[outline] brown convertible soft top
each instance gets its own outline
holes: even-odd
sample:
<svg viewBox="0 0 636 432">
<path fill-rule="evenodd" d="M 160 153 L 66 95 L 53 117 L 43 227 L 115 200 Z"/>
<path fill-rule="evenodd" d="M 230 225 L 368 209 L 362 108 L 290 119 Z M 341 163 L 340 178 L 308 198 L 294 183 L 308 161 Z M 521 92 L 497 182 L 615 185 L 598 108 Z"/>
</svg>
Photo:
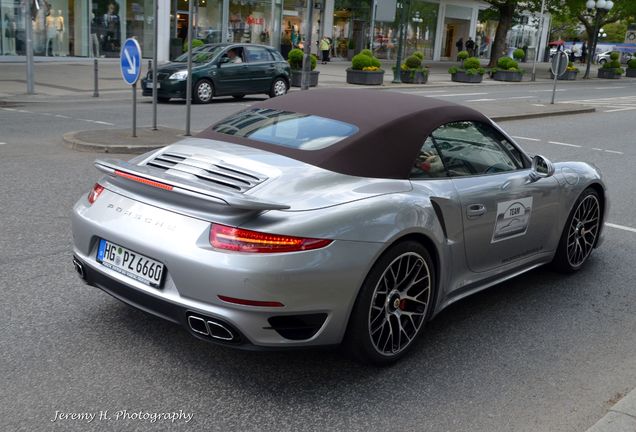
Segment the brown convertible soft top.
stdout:
<svg viewBox="0 0 636 432">
<path fill-rule="evenodd" d="M 198 137 L 230 142 L 261 149 L 286 156 L 326 169 L 344 174 L 365 177 L 406 179 L 422 145 L 429 134 L 439 126 L 448 122 L 469 120 L 490 123 L 486 116 L 470 108 L 436 99 L 380 90 L 354 89 L 317 89 L 308 91 L 296 91 L 282 97 L 274 98 L 255 104 L 248 109 L 265 108 L 316 115 L 349 123 L 359 127 L 359 132 L 328 147 L 317 150 L 301 150 L 216 132 L 210 127 L 199 134 Z"/>
</svg>

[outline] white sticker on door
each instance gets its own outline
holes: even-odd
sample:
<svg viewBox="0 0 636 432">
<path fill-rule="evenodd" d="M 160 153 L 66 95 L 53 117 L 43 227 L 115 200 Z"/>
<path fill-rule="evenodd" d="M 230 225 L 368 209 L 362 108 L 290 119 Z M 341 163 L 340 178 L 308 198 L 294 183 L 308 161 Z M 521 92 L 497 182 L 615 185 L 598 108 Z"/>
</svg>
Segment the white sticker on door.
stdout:
<svg viewBox="0 0 636 432">
<path fill-rule="evenodd" d="M 492 243 L 520 236 L 525 235 L 531 215 L 533 197 L 527 197 L 518 199 L 497 203 L 497 212 L 493 236 L 491 241 Z"/>
</svg>

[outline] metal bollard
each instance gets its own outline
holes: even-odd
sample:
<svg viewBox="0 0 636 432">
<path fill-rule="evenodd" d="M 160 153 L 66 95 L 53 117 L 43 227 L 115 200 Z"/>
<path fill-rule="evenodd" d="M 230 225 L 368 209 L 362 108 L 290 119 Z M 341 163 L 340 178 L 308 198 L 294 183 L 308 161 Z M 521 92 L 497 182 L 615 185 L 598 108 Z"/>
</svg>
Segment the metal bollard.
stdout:
<svg viewBox="0 0 636 432">
<path fill-rule="evenodd" d="M 98 61 L 96 57 L 94 60 L 94 88 L 93 97 L 99 97 L 98 78 Z"/>
</svg>

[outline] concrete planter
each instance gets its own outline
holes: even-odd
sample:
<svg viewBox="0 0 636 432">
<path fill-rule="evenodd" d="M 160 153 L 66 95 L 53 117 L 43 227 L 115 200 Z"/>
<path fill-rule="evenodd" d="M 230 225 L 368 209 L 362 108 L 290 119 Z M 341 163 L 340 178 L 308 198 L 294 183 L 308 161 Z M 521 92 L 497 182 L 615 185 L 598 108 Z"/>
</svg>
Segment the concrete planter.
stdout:
<svg viewBox="0 0 636 432">
<path fill-rule="evenodd" d="M 370 71 L 354 70 L 349 67 L 346 71 L 346 79 L 347 83 L 351 84 L 364 85 L 382 85 L 383 82 L 384 72 L 383 70 L 375 71 Z"/>
<path fill-rule="evenodd" d="M 492 79 L 499 81 L 517 82 L 521 82 L 523 75 L 521 72 L 511 71 L 496 71 L 493 75 Z"/>
<path fill-rule="evenodd" d="M 400 78 L 401 82 L 405 83 L 424 84 L 428 81 L 428 73 L 425 71 L 420 71 L 412 70 L 414 71 L 406 70 L 400 70 Z"/>
<path fill-rule="evenodd" d="M 455 82 L 474 83 L 482 83 L 483 75 L 478 73 L 471 75 L 467 74 L 465 71 L 459 71 L 451 75 L 451 80 Z"/>
<path fill-rule="evenodd" d="M 636 68 L 626 68 L 626 77 L 636 77 Z"/>
<path fill-rule="evenodd" d="M 599 78 L 606 79 L 619 79 L 621 78 L 621 74 L 616 74 L 613 69 L 609 69 L 599 68 L 597 77 Z"/>
<path fill-rule="evenodd" d="M 577 75 L 579 71 L 567 71 L 556 79 L 560 80 L 576 80 Z M 554 80 L 554 74 L 550 73 L 550 78 Z"/>
<path fill-rule="evenodd" d="M 291 70 L 291 87 L 301 87 L 302 79 L 302 71 L 298 70 Z M 318 85 L 319 71 L 310 71 L 309 76 L 309 87 L 315 87 Z"/>
</svg>

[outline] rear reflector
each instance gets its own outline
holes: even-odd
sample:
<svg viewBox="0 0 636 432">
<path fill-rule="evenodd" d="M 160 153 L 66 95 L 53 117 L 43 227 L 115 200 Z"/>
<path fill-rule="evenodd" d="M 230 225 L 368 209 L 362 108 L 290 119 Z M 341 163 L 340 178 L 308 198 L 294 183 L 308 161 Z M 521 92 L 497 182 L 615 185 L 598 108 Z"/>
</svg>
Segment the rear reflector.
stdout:
<svg viewBox="0 0 636 432">
<path fill-rule="evenodd" d="M 218 295 L 219 299 L 225 302 L 237 304 L 241 305 L 263 307 L 285 307 L 282 303 L 275 301 L 261 301 L 242 299 L 224 296 L 222 295 Z"/>
<path fill-rule="evenodd" d="M 213 224 L 210 231 L 210 242 L 212 246 L 218 249 L 243 252 L 260 253 L 274 253 L 303 251 L 317 249 L 325 247 L 331 243 L 331 240 L 309 238 L 305 238 L 264 233 L 221 225 Z"/>
<path fill-rule="evenodd" d="M 150 186 L 158 188 L 169 191 L 173 190 L 173 186 L 159 182 L 151 180 L 138 176 L 127 173 L 117 170 L 113 172 L 118 176 L 124 178 L 144 184 Z"/>
<path fill-rule="evenodd" d="M 87 198 L 88 198 L 89 203 L 92 205 L 97 199 L 104 189 L 104 187 L 98 183 L 95 183 L 95 184 L 92 189 L 89 193 Z"/>
</svg>

